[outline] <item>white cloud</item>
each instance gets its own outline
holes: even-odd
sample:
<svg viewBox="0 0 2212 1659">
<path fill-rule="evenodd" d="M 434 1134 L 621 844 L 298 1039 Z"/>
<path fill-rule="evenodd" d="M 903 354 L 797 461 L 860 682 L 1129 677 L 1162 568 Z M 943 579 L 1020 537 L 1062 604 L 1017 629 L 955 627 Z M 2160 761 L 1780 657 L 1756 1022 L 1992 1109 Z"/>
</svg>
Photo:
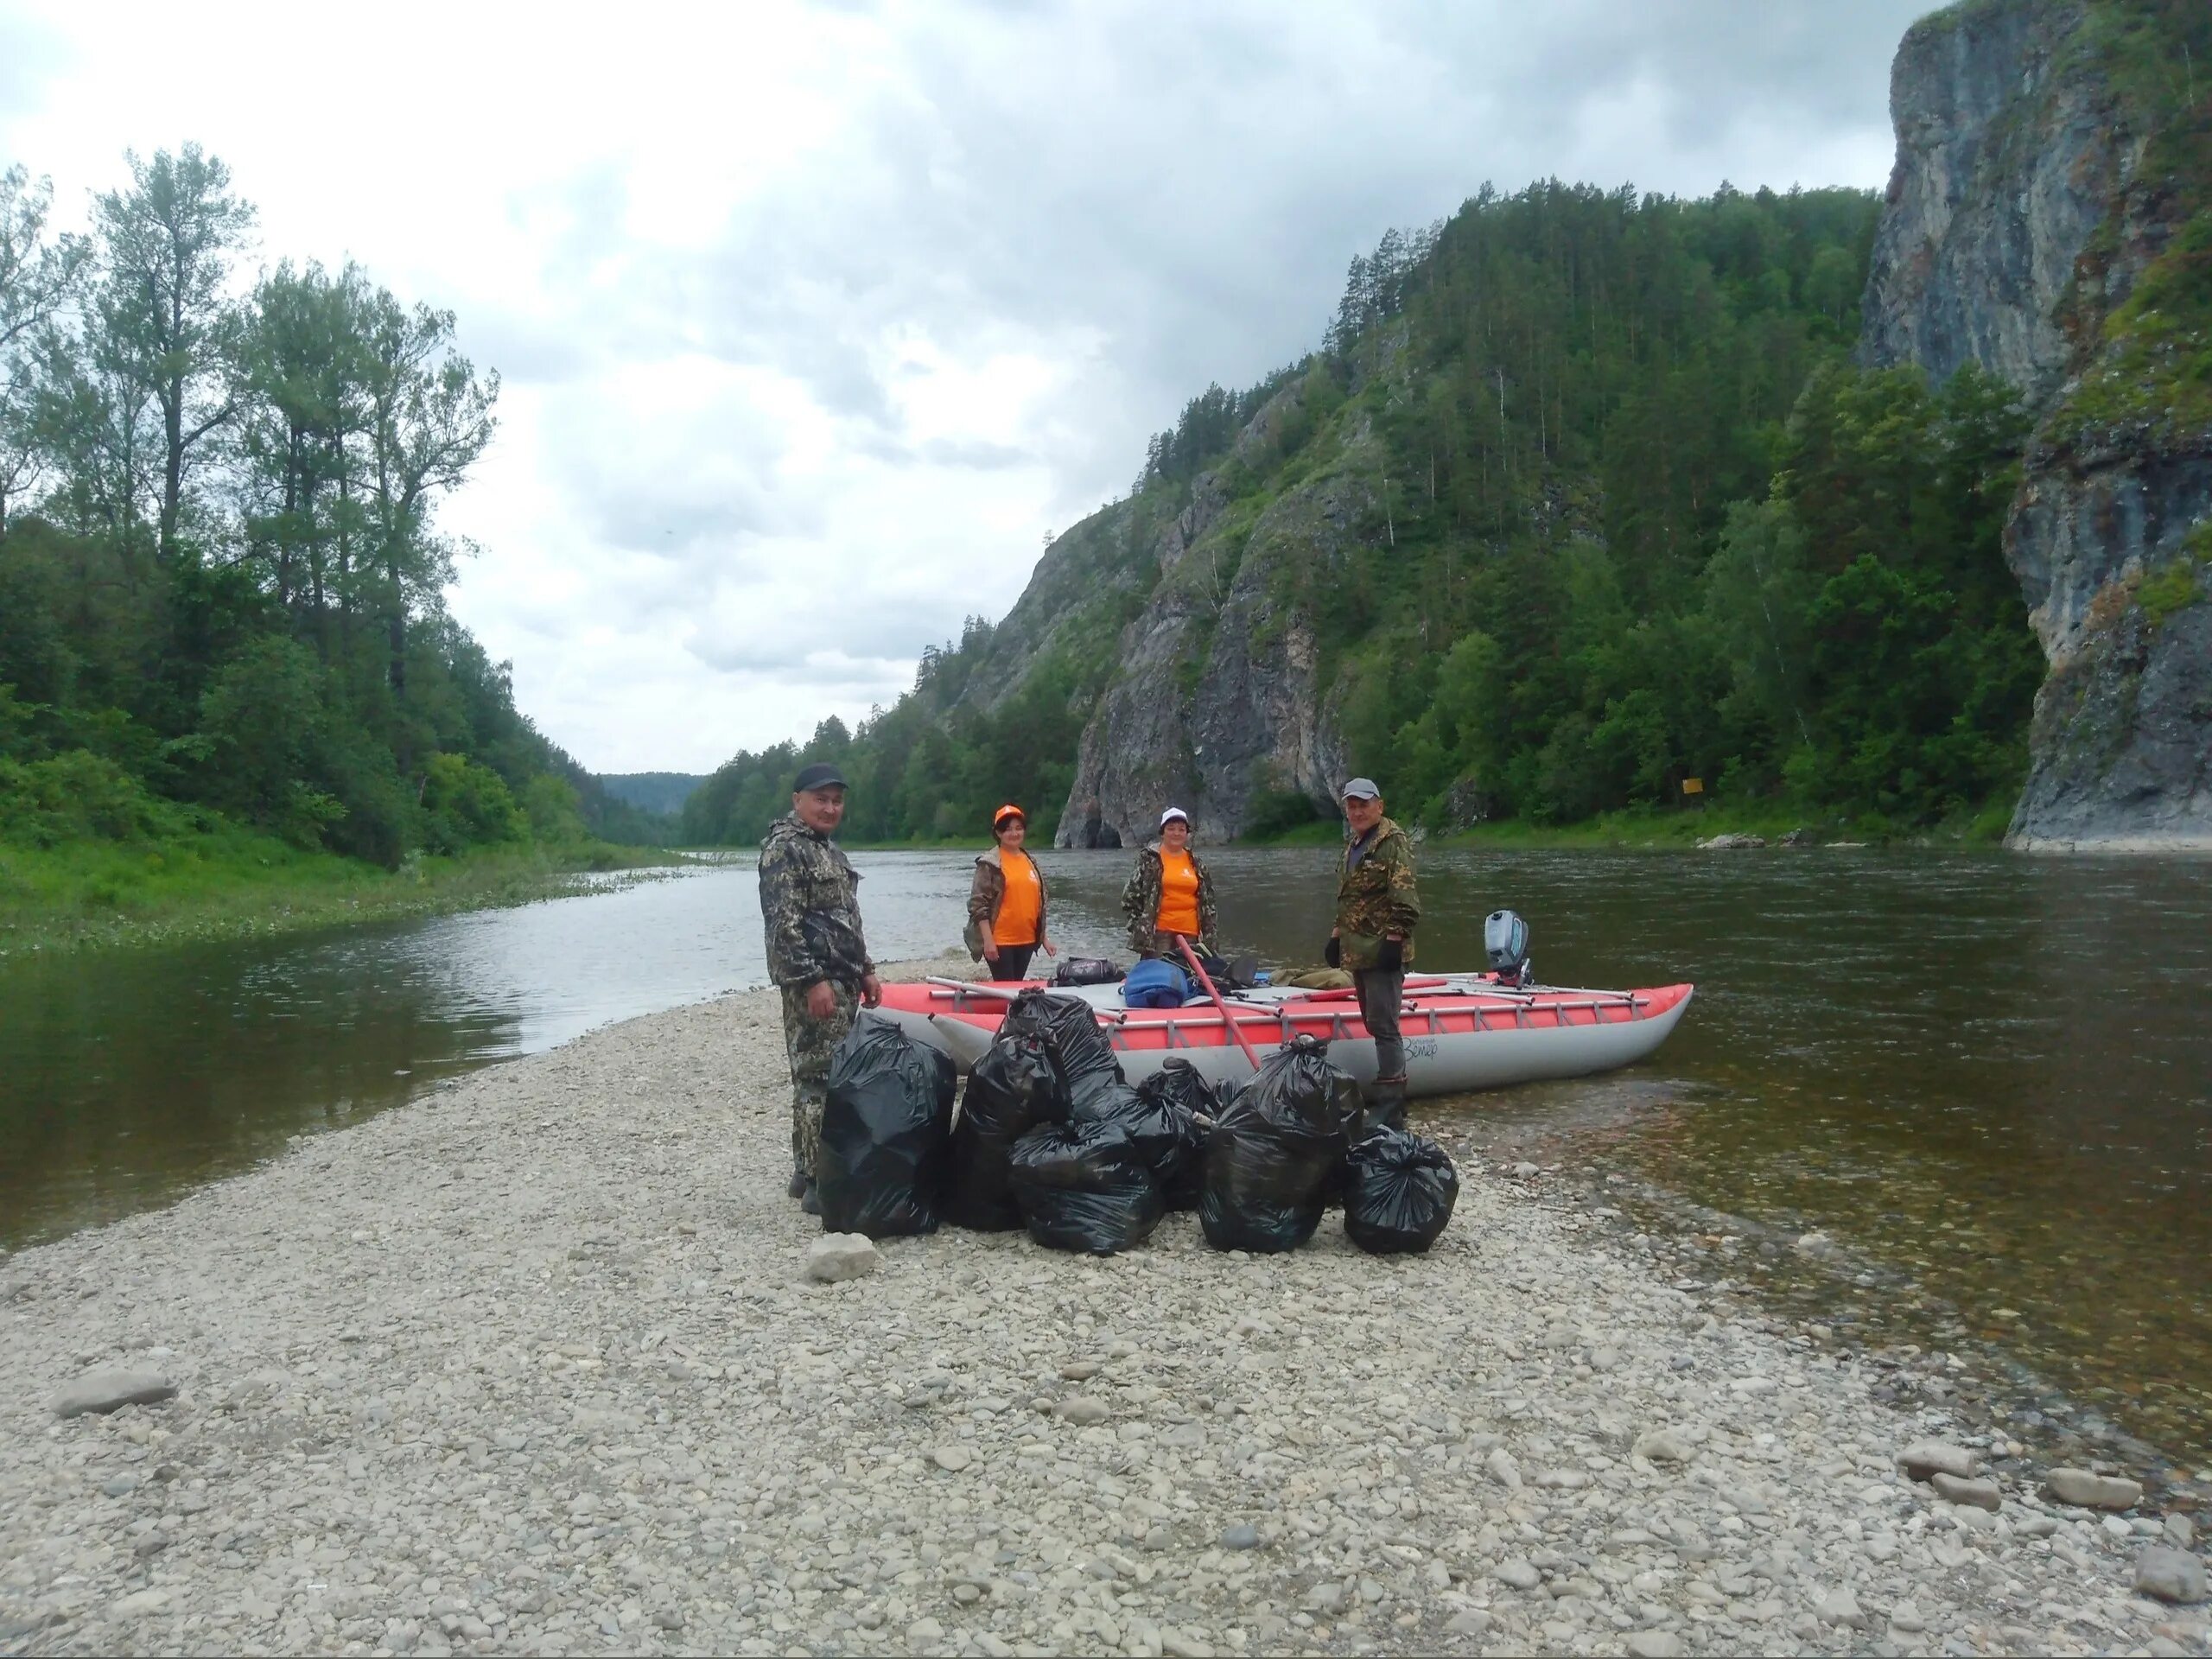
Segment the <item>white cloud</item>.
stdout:
<svg viewBox="0 0 2212 1659">
<path fill-rule="evenodd" d="M 1386 229 L 1446 214 L 1486 179 L 1508 190 L 1544 175 L 1699 194 L 1718 184 L 1879 183 L 1889 167 L 1886 65 L 1917 1 L 1751 8 L 1726 0 L 1564 0 L 1559 4 L 1178 3 L 645 8 L 608 17 L 403 3 L 365 14 L 260 4 L 202 7 L 189 30 L 54 1 L 0 11 L 0 156 L 54 175 L 67 207 L 122 178 L 121 151 L 202 142 L 261 207 L 264 256 L 359 261 L 402 296 L 454 308 L 467 350 L 506 377 L 499 441 L 443 523 L 483 549 L 462 567 L 451 604 L 496 656 L 513 658 L 518 700 L 549 734 L 599 769 L 696 768 L 896 696 L 920 647 L 1012 603 L 1042 539 L 1125 485 L 1145 438 L 1210 379 L 1240 385 L 1313 346 L 1348 260 Z"/>
</svg>

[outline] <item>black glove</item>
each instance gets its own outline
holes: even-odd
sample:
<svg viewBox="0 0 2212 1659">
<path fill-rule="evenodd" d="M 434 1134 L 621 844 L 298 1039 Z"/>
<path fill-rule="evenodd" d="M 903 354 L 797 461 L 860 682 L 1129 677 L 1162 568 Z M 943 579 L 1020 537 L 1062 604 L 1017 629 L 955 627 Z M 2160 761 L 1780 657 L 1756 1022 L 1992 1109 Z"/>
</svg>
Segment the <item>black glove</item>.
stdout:
<svg viewBox="0 0 2212 1659">
<path fill-rule="evenodd" d="M 1338 938 L 1332 935 L 1326 942 L 1323 954 L 1325 963 L 1332 969 L 1339 968 L 1341 960 L 1341 943 Z"/>
<path fill-rule="evenodd" d="M 1401 970 L 1403 966 L 1403 948 L 1402 941 L 1386 938 L 1380 942 L 1376 952 L 1376 967 L 1381 971 L 1394 972 Z"/>
</svg>

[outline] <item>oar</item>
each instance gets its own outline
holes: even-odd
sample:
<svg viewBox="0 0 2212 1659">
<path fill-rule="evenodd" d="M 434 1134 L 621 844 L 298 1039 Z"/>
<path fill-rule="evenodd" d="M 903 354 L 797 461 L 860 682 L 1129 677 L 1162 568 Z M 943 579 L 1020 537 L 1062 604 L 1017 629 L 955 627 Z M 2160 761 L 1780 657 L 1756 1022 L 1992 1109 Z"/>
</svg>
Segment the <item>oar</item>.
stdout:
<svg viewBox="0 0 2212 1659">
<path fill-rule="evenodd" d="M 1219 991 L 1215 987 L 1193 952 L 1186 938 L 1178 934 L 1176 938 L 1179 947 L 1202 986 L 1220 1014 L 1225 1027 L 1239 1045 L 1255 1072 L 1260 1067 L 1261 1062 L 1249 1039 L 1245 1036 Z"/>
<path fill-rule="evenodd" d="M 925 976 L 924 982 L 963 995 L 1001 1001 L 1011 1006 L 1023 993 L 993 985 L 938 976 Z M 1090 1010 L 1096 1020 L 1112 1026 L 1121 1023 L 1120 1017 L 1115 1014 L 1092 1007 Z M 1081 1001 L 1080 998 L 1068 998 L 1064 1000 Z"/>
</svg>

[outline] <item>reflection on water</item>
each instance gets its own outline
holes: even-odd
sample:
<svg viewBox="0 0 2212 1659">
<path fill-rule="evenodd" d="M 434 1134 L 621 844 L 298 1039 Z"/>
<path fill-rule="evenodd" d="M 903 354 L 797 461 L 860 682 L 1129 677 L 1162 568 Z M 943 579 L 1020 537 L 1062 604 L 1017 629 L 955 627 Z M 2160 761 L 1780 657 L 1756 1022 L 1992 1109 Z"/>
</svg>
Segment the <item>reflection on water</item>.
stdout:
<svg viewBox="0 0 2212 1659">
<path fill-rule="evenodd" d="M 288 938 L 15 959 L 0 964 L 0 1243 L 12 1246 L 134 1212 L 280 1149 L 292 1135 L 334 1127 L 403 1101 L 445 1075 L 556 1046 L 597 1026 L 765 982 L 753 861 L 742 857 L 604 893 L 414 923 L 372 925 Z M 871 947 L 887 961 L 935 954 L 957 943 L 969 882 L 964 862 L 942 855 L 859 855 Z"/>
<path fill-rule="evenodd" d="M 1539 970 L 1549 982 L 1617 987 L 1696 980 L 1700 998 L 1666 1049 L 1633 1073 L 1484 1096 L 1463 1109 L 1553 1135 L 1637 1168 L 1683 1198 L 1788 1236 L 1816 1229 L 1955 1311 L 1961 1329 L 1994 1334 L 2062 1385 L 2183 1455 L 2212 1459 L 2212 1323 L 2203 1265 L 2212 1255 L 2212 863 L 1836 851 L 1723 855 L 1427 852 L 1423 860 L 1422 966 L 1477 965 L 1483 915 L 1504 904 L 1530 918 Z M 561 1042 L 590 1027 L 761 981 L 759 921 L 750 860 L 596 896 L 417 924 L 264 942 L 0 964 L 0 1238 L 13 1243 L 131 1211 L 279 1148 L 289 1137 L 396 1103 L 442 1074 Z M 1229 942 L 1281 961 L 1316 962 L 1328 926 L 1335 855 L 1326 849 L 1211 853 Z M 957 942 L 969 874 L 962 854 L 861 855 L 870 944 L 884 959 L 932 956 Z M 1046 854 L 1063 944 L 1088 955 L 1113 952 L 1128 855 Z"/>
<path fill-rule="evenodd" d="M 1552 982 L 1613 986 L 1696 980 L 1700 998 L 1666 1049 L 1631 1075 L 1531 1087 L 1466 1103 L 1466 1109 L 1549 1120 L 1571 1147 L 1603 1152 L 1688 1200 L 1791 1236 L 1816 1230 L 1909 1280 L 1965 1332 L 1993 1335 L 2110 1417 L 2195 1460 L 2212 1459 L 2212 862 L 2036 859 L 2005 856 L 1837 851 L 1724 855 L 1430 852 L 1422 863 L 1424 965 L 1475 965 L 1484 912 L 1508 905 L 1530 918 L 1538 969 Z M 1332 855 L 1216 854 L 1227 926 L 1269 950 L 1313 959 L 1325 934 Z"/>
</svg>

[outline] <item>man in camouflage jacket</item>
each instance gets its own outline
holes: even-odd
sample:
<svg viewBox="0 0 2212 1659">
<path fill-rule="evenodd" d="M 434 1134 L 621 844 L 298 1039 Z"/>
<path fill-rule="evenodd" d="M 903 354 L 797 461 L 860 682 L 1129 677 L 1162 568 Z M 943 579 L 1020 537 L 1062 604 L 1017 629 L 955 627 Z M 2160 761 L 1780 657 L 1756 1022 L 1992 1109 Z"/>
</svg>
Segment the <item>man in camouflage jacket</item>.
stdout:
<svg viewBox="0 0 2212 1659">
<path fill-rule="evenodd" d="M 1414 958 L 1414 931 L 1420 916 L 1412 844 L 1402 829 L 1383 815 L 1382 797 L 1373 780 L 1357 777 L 1345 785 L 1342 801 L 1350 833 L 1337 897 L 1336 922 L 1326 951 L 1328 963 L 1352 972 L 1363 1020 L 1376 1043 L 1377 1078 L 1370 1097 L 1368 1122 L 1402 1128 L 1406 1080 L 1405 1056 L 1398 1023 L 1406 968 Z"/>
<path fill-rule="evenodd" d="M 793 1192 L 810 1213 L 819 1213 L 813 1190 L 831 1053 L 852 1027 L 856 1004 L 877 1005 L 881 989 L 865 944 L 857 899 L 858 874 L 832 838 L 844 811 L 845 782 L 834 766 L 818 764 L 803 768 L 795 781 L 791 814 L 776 820 L 761 844 L 759 884 L 768 972 L 779 989 L 793 1091 Z"/>
</svg>

